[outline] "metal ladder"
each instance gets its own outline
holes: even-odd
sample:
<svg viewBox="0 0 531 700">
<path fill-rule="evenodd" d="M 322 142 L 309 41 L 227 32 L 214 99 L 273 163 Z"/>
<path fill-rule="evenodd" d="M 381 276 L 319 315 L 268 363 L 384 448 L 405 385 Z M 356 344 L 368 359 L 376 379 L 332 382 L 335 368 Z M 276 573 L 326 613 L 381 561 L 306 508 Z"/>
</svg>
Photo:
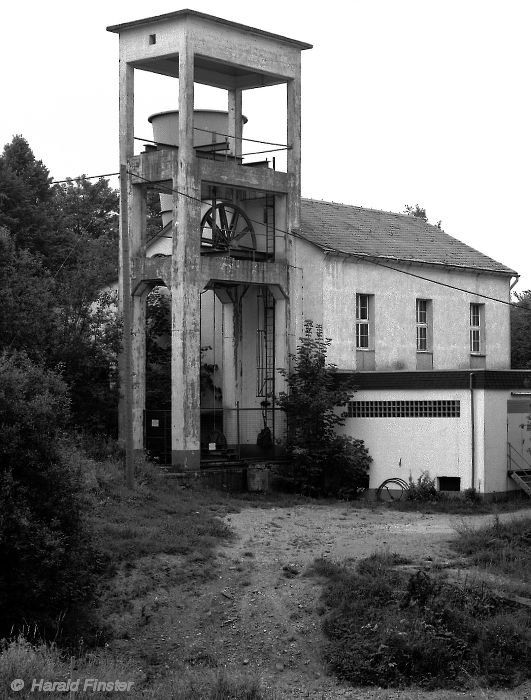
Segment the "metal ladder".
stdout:
<svg viewBox="0 0 531 700">
<path fill-rule="evenodd" d="M 266 231 L 266 251 L 268 260 L 273 260 L 275 253 L 275 196 L 273 195 L 267 194 L 265 199 L 264 216 L 264 220 Z"/>
</svg>

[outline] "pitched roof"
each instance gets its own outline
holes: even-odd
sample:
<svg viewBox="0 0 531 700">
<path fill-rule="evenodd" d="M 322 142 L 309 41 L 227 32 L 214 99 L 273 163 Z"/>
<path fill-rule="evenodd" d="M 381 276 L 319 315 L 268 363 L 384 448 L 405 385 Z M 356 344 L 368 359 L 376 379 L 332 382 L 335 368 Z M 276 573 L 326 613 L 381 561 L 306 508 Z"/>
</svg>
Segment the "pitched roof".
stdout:
<svg viewBox="0 0 531 700">
<path fill-rule="evenodd" d="M 249 33 L 269 38 L 293 45 L 303 50 L 313 48 L 313 45 L 263 30 L 248 26 L 191 9 L 182 9 L 173 12 L 109 26 L 106 28 L 108 32 L 119 33 L 129 29 L 148 24 L 178 19 L 189 16 L 227 26 Z"/>
<path fill-rule="evenodd" d="M 513 275 L 518 273 L 447 234 L 440 229 L 416 217 L 354 206 L 302 198 L 301 217 L 301 237 L 325 250 L 359 256 L 478 270 Z"/>
</svg>

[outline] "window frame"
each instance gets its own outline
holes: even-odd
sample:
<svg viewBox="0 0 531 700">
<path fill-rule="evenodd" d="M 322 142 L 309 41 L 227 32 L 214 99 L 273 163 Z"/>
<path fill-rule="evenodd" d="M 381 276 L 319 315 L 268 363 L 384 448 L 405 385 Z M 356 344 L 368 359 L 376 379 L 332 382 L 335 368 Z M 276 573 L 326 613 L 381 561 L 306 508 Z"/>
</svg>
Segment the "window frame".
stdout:
<svg viewBox="0 0 531 700">
<path fill-rule="evenodd" d="M 371 295 L 364 293 L 356 293 L 356 350 L 367 351 L 371 349 L 372 336 L 371 327 L 372 320 L 371 305 Z M 359 341 L 363 338 L 366 338 L 366 344 L 361 345 Z M 366 329 L 362 336 L 361 329 Z M 362 299 L 365 303 L 362 305 Z"/>
<path fill-rule="evenodd" d="M 428 355 L 433 354 L 433 300 L 425 297 L 417 297 L 415 300 L 415 329 L 416 337 L 415 341 L 417 354 Z M 419 339 L 422 333 L 421 329 L 424 329 L 425 341 L 425 348 L 420 347 Z M 422 320 L 419 311 L 420 304 L 424 304 L 423 314 L 424 320 Z"/>
<path fill-rule="evenodd" d="M 430 300 L 423 298 L 417 298 L 415 306 L 416 338 L 416 352 L 426 353 L 431 351 L 430 334 L 430 328 L 431 324 L 430 313 L 431 309 Z M 424 347 L 421 347 L 422 343 L 419 341 L 423 341 Z M 423 321 L 421 318 L 421 314 L 423 314 Z M 422 304 L 424 308 L 420 309 Z"/>
<path fill-rule="evenodd" d="M 469 351 L 471 355 L 485 355 L 485 305 L 477 302 L 471 302 L 469 309 Z"/>
</svg>

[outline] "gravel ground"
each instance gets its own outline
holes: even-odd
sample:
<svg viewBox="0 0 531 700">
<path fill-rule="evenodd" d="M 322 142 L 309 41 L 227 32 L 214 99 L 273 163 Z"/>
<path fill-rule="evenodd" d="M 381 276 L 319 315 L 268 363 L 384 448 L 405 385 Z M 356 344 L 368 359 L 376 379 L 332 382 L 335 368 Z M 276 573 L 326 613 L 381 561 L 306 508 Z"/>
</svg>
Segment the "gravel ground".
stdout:
<svg viewBox="0 0 531 700">
<path fill-rule="evenodd" d="M 354 689 L 342 685 L 327 675 L 320 651 L 322 645 L 321 620 L 318 613 L 321 583 L 303 573 L 316 557 L 327 557 L 334 560 L 355 560 L 386 549 L 407 556 L 420 566 L 438 564 L 449 567 L 457 559 L 449 543 L 455 535 L 455 529 L 464 523 L 476 527 L 493 520 L 491 515 L 471 516 L 407 513 L 380 508 L 357 507 L 346 504 L 313 504 L 270 508 L 247 508 L 238 513 L 226 516 L 226 520 L 236 533 L 237 539 L 219 553 L 224 560 L 221 595 L 213 592 L 206 614 L 213 621 L 203 631 L 222 652 L 223 662 L 236 672 L 246 670 L 260 677 L 263 686 L 271 690 L 277 698 L 313 698 L 327 700 L 337 698 L 384 699 L 462 698 L 531 699 L 531 683 L 511 691 L 488 691 L 480 688 L 467 692 L 366 689 Z M 501 520 L 531 515 L 529 508 L 499 515 Z"/>
</svg>

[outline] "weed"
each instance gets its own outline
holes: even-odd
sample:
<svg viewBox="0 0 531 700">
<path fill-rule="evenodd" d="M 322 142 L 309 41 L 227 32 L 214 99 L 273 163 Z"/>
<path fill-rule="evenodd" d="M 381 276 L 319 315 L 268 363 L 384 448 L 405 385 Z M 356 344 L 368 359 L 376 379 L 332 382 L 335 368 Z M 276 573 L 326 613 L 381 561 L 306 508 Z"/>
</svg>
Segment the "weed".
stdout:
<svg viewBox="0 0 531 700">
<path fill-rule="evenodd" d="M 21 700 L 28 700 L 36 694 L 31 691 L 32 679 L 56 681 L 63 681 L 81 679 L 79 690 L 73 694 L 80 700 L 94 698 L 93 690 L 83 690 L 84 679 L 113 680 L 120 679 L 133 682 L 133 697 L 149 699 L 170 698 L 174 700 L 266 700 L 267 695 L 261 690 L 257 679 L 243 675 L 227 674 L 226 670 L 212 669 L 213 661 L 208 654 L 202 656 L 198 653 L 192 661 L 192 666 L 198 666 L 198 672 L 179 663 L 174 673 L 162 679 L 150 680 L 128 660 L 111 658 L 106 653 L 85 653 L 76 658 L 65 658 L 54 645 L 32 645 L 21 636 L 0 648 L 0 700 L 10 700 L 13 696 L 9 691 L 11 681 L 16 678 L 22 679 L 26 686 L 15 695 Z M 45 692 L 49 700 L 60 700 L 66 692 Z M 103 697 L 115 697 L 115 692 L 97 693 Z"/>
<path fill-rule="evenodd" d="M 306 573 L 308 575 L 312 575 L 324 577 L 333 580 L 339 580 L 343 573 L 343 566 L 331 560 L 324 558 L 317 558 L 309 568 Z"/>
<path fill-rule="evenodd" d="M 459 552 L 467 556 L 476 565 L 492 572 L 506 574 L 518 579 L 528 585 L 531 581 L 531 518 L 518 518 L 502 523 L 496 514 L 491 524 L 479 529 L 475 529 L 464 523 L 457 527 L 459 537 L 453 544 L 454 548 Z"/>
<path fill-rule="evenodd" d="M 498 503 L 487 502 L 481 499 L 476 500 L 472 500 L 465 498 L 450 497 L 445 494 L 439 494 L 440 498 L 436 501 L 420 501 L 403 499 L 399 501 L 388 502 L 383 507 L 393 510 L 405 512 L 434 513 L 442 513 L 460 515 L 494 514 L 500 512 L 511 512 L 516 511 L 522 508 L 522 503 L 517 501 L 498 502 Z"/>
<path fill-rule="evenodd" d="M 517 684 L 531 675 L 528 663 L 531 611 L 515 611 L 513 605 L 496 597 L 486 587 L 450 585 L 423 572 L 409 575 L 392 567 L 401 559 L 389 553 L 375 555 L 359 562 L 355 570 L 321 560 L 315 562 L 313 571 L 329 578 L 320 607 L 330 612 L 324 616 L 323 628 L 328 640 L 324 654 L 334 673 L 355 685 L 376 685 L 396 687 L 414 683 L 428 688 L 463 688 L 472 684 L 485 683 L 496 686 Z"/>
<path fill-rule="evenodd" d="M 405 494 L 408 501 L 432 502 L 440 500 L 441 495 L 439 491 L 437 491 L 435 480 L 430 477 L 428 471 L 423 471 L 418 478 L 416 483 L 410 479 L 409 487 Z"/>
<path fill-rule="evenodd" d="M 479 495 L 474 487 L 470 487 L 470 488 L 465 489 L 464 494 L 465 501 L 467 501 L 471 503 L 476 504 L 480 503 L 481 499 Z"/>
</svg>

